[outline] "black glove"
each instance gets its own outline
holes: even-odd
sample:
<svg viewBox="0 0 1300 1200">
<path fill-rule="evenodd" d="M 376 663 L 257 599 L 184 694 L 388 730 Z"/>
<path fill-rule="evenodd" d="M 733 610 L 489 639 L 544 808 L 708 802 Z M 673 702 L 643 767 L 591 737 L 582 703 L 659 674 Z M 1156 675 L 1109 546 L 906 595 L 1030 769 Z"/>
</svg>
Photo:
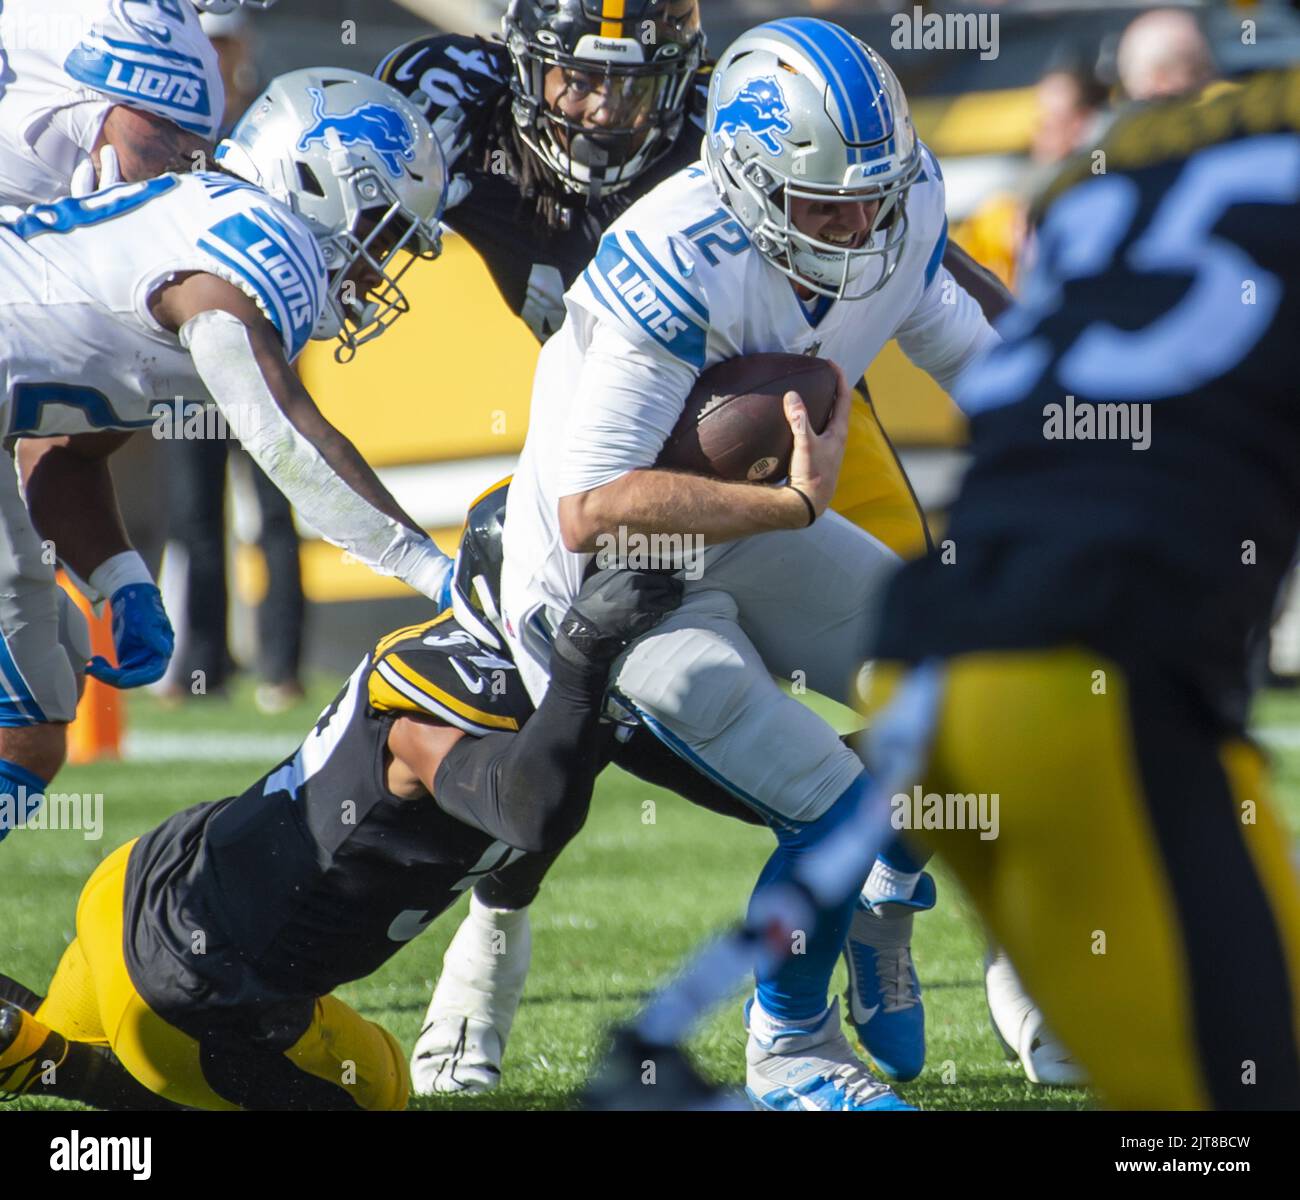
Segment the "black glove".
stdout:
<svg viewBox="0 0 1300 1200">
<path fill-rule="evenodd" d="M 607 668 L 628 643 L 648 632 L 680 604 L 684 586 L 680 577 L 675 573 L 608 568 L 593 573 L 586 579 L 576 599 L 562 618 L 554 640 L 553 653 L 576 666 Z"/>
</svg>

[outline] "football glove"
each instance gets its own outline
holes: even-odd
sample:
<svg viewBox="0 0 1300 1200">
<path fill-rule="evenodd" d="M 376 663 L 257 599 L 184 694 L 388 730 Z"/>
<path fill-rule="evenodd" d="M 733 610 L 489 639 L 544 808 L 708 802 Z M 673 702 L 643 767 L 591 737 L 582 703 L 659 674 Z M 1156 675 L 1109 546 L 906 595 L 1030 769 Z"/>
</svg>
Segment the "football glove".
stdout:
<svg viewBox="0 0 1300 1200">
<path fill-rule="evenodd" d="M 678 574 L 666 571 L 638 571 L 616 568 L 607 568 L 595 572 L 586 579 L 578 595 L 562 619 L 554 640 L 553 653 L 580 667 L 608 667 L 628 643 L 648 632 L 681 603 L 684 585 Z"/>
<path fill-rule="evenodd" d="M 87 665 L 86 673 L 115 688 L 126 689 L 156 682 L 165 672 L 174 650 L 174 633 L 164 609 L 158 586 L 148 583 L 134 583 L 118 588 L 111 596 L 112 630 L 118 665 L 114 666 L 101 656 L 94 656 Z"/>
</svg>

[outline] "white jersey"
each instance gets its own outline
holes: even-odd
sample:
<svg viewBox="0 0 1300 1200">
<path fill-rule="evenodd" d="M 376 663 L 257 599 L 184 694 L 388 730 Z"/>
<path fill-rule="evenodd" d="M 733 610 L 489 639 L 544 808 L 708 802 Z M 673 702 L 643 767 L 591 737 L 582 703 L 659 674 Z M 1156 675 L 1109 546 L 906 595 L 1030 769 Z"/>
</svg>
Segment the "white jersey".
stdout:
<svg viewBox="0 0 1300 1200">
<path fill-rule="evenodd" d="M 740 225 L 724 208 L 703 165 L 687 167 L 642 198 L 608 229 L 588 270 L 566 295 L 566 322 L 542 349 L 535 379 L 528 437 L 510 489 L 505 530 L 502 599 L 508 634 L 515 636 L 543 603 L 554 620 L 577 594 L 590 555 L 568 552 L 561 542 L 557 513 L 559 498 L 593 489 L 654 463 L 702 369 L 738 356 L 772 351 L 814 355 L 835 361 L 849 380 L 859 379 L 887 342 L 896 337 L 906 354 L 948 390 L 964 367 L 997 339 L 977 304 L 941 265 L 947 236 L 942 176 L 932 154 L 924 149 L 924 168 L 907 197 L 909 233 L 894 274 L 878 293 L 865 300 L 824 302 L 810 315 L 788 279 L 754 248 Z"/>
<path fill-rule="evenodd" d="M 279 333 L 287 357 L 292 360 L 307 343 L 324 304 L 327 276 L 318 244 L 296 214 L 253 185 L 220 173 L 162 176 L 32 208 L 16 221 L 0 225 L 0 395 L 4 436 L 69 434 L 104 429 L 137 429 L 153 424 L 156 404 L 182 398 L 205 402 L 209 397 L 177 335 L 161 327 L 149 311 L 149 300 L 164 280 L 179 273 L 206 272 L 230 281 L 254 300 Z"/>
<path fill-rule="evenodd" d="M 0 204 L 25 206 L 68 196 L 73 173 L 88 160 L 110 108 L 120 104 L 161 116 L 211 142 L 223 119 L 225 98 L 216 52 L 203 31 L 191 0 L 5 0 L 0 6 Z"/>
</svg>

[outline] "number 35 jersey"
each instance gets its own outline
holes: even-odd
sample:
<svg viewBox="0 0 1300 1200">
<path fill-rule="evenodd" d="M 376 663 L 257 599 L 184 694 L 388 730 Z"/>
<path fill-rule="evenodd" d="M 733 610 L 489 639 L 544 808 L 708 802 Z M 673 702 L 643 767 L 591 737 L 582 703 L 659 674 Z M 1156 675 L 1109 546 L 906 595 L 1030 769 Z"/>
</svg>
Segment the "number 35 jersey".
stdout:
<svg viewBox="0 0 1300 1200">
<path fill-rule="evenodd" d="M 87 163 L 109 109 L 120 104 L 159 116 L 211 142 L 224 115 L 225 97 L 216 52 L 201 27 L 191 0 L 6 0 L 0 7 L 0 204 L 24 205 L 55 200 L 68 194 L 73 173 Z"/>
<path fill-rule="evenodd" d="M 165 175 L 34 208 L 0 228 L 0 401 L 5 404 L 3 432 L 6 436 L 67 434 L 104 429 L 134 429 L 152 425 L 154 405 L 180 397 L 204 402 L 208 396 L 176 334 L 162 328 L 149 311 L 150 296 L 171 276 L 204 271 L 227 280 L 253 299 L 278 332 L 289 360 L 303 349 L 322 309 L 326 287 L 324 262 L 314 237 L 296 215 L 259 189 L 225 174 Z"/>
<path fill-rule="evenodd" d="M 1023 305 L 999 323 L 1006 340 L 963 380 L 957 397 L 971 416 L 973 462 L 948 524 L 952 553 L 908 565 L 890 590 L 877 652 L 907 659 L 977 650 L 1082 643 L 1123 662 L 1158 663 L 1197 691 L 1222 719 L 1239 724 L 1247 695 L 1248 647 L 1268 626 L 1276 593 L 1300 538 L 1300 70 L 1261 76 L 1213 100 L 1152 108 L 1118 124 L 1104 145 L 1106 173 L 1075 169 L 1053 188 L 1039 233 L 1039 261 L 1026 286 Z"/>
</svg>

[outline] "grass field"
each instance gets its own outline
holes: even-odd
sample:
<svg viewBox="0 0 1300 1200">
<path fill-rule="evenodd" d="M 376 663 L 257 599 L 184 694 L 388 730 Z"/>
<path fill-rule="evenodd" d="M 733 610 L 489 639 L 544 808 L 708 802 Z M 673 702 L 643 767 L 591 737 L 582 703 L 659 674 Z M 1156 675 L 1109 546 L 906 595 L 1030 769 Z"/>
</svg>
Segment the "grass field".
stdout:
<svg viewBox="0 0 1300 1200">
<path fill-rule="evenodd" d="M 571 1105 L 601 1047 L 602 1031 L 610 1022 L 631 1012 L 701 939 L 736 917 L 772 844 L 766 831 L 738 825 L 611 771 L 602 780 L 586 827 L 556 866 L 533 910 L 534 956 L 529 986 L 509 1044 L 501 1090 L 480 1100 L 414 1102 L 415 1107 L 560 1108 Z M 337 685 L 323 679 L 300 708 L 272 719 L 256 713 L 246 690 L 236 689 L 233 700 L 212 699 L 165 711 L 148 698 L 131 699 L 131 758 L 126 762 L 68 769 L 59 778 L 59 790 L 103 793 L 104 829 L 100 840 L 86 840 L 79 831 L 17 831 L 0 848 L 5 893 L 0 903 L 0 970 L 42 992 L 73 930 L 74 907 L 81 884 L 102 856 L 179 808 L 240 791 L 295 744 Z M 982 938 L 969 906 L 939 866 L 940 906 L 916 922 L 915 954 L 926 995 L 929 1050 L 926 1071 L 900 1091 L 926 1109 L 1087 1108 L 1093 1103 L 1085 1092 L 1034 1087 L 1003 1057 L 986 1018 L 981 969 Z M 341 989 L 343 999 L 389 1028 L 408 1049 L 416 1036 L 442 956 L 468 901 L 463 900 L 372 977 Z M 1256 722 L 1275 754 L 1275 786 L 1293 833 L 1300 832 L 1300 695 L 1271 693 L 1260 702 Z M 718 1012 L 693 1045 L 701 1066 L 714 1078 L 739 1084 L 743 1079 L 744 1040 L 737 1003 Z M 57 1107 L 59 1102 L 19 1101 L 8 1108 Z M 843 993 L 842 964 L 834 988 Z"/>
</svg>

